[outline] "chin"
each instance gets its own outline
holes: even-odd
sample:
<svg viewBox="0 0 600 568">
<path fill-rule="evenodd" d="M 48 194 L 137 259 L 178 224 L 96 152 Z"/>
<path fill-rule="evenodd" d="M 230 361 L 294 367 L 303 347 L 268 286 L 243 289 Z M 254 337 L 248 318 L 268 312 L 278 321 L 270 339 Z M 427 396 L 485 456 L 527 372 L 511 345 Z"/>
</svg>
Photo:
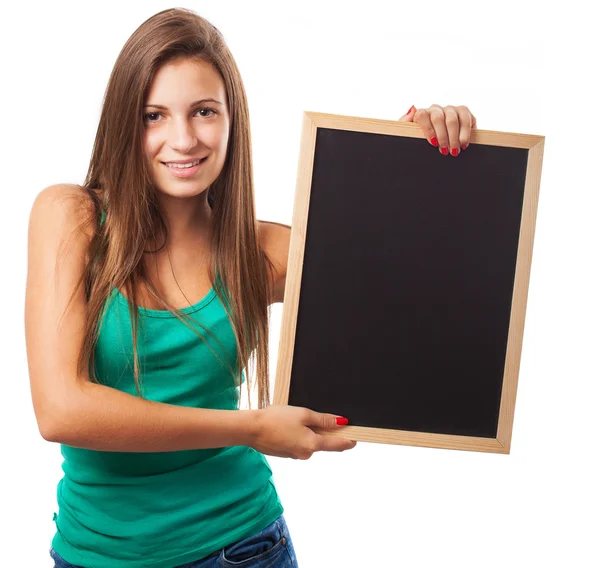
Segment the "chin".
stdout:
<svg viewBox="0 0 600 568">
<path fill-rule="evenodd" d="M 177 198 L 191 198 L 199 196 L 207 190 L 209 186 L 202 184 L 189 184 L 185 186 L 180 186 L 170 183 L 162 182 L 156 185 L 156 190 L 162 194 Z"/>
</svg>

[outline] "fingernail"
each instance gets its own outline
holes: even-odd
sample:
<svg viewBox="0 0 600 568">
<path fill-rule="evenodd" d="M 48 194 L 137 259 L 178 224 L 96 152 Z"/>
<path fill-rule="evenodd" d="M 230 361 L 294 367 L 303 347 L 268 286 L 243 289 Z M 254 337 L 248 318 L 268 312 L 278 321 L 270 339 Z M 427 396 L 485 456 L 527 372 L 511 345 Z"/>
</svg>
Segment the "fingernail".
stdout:
<svg viewBox="0 0 600 568">
<path fill-rule="evenodd" d="M 414 106 L 413 104 L 409 109 L 406 114 L 410 114 Z"/>
<path fill-rule="evenodd" d="M 336 420 L 337 425 L 344 425 L 348 424 L 348 419 L 343 417 L 337 417 Z"/>
<path fill-rule="evenodd" d="M 466 150 L 468 146 L 467 144 L 462 144 L 461 146 L 462 150 Z"/>
<path fill-rule="evenodd" d="M 434 145 L 436 148 L 438 145 L 438 141 L 436 137 L 432 137 L 430 141 L 432 145 Z"/>
<path fill-rule="evenodd" d="M 453 148 L 451 152 L 452 156 L 456 157 L 458 154 L 458 150 L 457 148 Z"/>
<path fill-rule="evenodd" d="M 444 147 L 441 150 L 441 151 L 444 156 L 448 155 L 448 148 Z"/>
</svg>

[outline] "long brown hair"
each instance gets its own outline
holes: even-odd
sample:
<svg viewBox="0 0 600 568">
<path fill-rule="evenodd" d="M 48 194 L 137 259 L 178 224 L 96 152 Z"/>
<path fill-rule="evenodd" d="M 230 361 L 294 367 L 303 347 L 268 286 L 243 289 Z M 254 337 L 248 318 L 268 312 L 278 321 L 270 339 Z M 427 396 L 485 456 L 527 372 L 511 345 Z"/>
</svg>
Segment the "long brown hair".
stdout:
<svg viewBox="0 0 600 568">
<path fill-rule="evenodd" d="M 80 282 L 84 281 L 87 301 L 87 315 L 84 344 L 79 361 L 79 372 L 85 369 L 87 362 L 90 379 L 98 383 L 94 368 L 94 351 L 107 299 L 114 288 L 124 287 L 129 300 L 133 343 L 134 376 L 137 393 L 141 396 L 137 344 L 138 315 L 136 290 L 142 282 L 157 302 L 193 329 L 186 320 L 191 319 L 167 302 L 149 280 L 142 261 L 146 245 L 156 237 L 158 228 L 167 235 L 166 220 L 156 199 L 150 169 L 144 154 L 143 107 L 154 76 L 163 64 L 181 58 L 198 58 L 211 64 L 222 76 L 225 86 L 230 119 L 230 129 L 227 153 L 222 171 L 208 189 L 208 202 L 211 208 L 210 259 L 209 273 L 219 299 L 224 303 L 235 335 L 237 350 L 236 369 L 229 368 L 237 379 L 245 368 L 250 405 L 252 368 L 256 373 L 259 409 L 269 405 L 268 301 L 273 285 L 273 264 L 260 246 L 260 229 L 255 213 L 249 118 L 246 94 L 238 68 L 220 32 L 209 22 L 192 11 L 178 8 L 161 11 L 147 20 L 131 35 L 118 56 L 108 83 L 88 171 L 82 188 L 93 204 L 95 224 L 88 252 L 88 261 Z M 107 219 L 101 225 L 96 221 L 105 210 Z"/>
</svg>

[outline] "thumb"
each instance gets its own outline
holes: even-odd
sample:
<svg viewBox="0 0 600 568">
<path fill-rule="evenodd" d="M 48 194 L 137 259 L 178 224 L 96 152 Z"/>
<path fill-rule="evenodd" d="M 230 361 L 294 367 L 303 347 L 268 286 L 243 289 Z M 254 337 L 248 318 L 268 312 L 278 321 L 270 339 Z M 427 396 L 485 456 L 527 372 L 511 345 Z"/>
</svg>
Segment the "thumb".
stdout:
<svg viewBox="0 0 600 568">
<path fill-rule="evenodd" d="M 312 411 L 309 417 L 308 421 L 305 425 L 312 427 L 328 429 L 336 428 L 339 426 L 344 425 L 348 423 L 348 419 L 334 414 L 322 413 Z"/>
<path fill-rule="evenodd" d="M 406 122 L 413 122 L 414 118 L 415 115 L 417 110 L 415 106 L 413 105 L 406 114 L 399 119 L 399 121 Z"/>
</svg>

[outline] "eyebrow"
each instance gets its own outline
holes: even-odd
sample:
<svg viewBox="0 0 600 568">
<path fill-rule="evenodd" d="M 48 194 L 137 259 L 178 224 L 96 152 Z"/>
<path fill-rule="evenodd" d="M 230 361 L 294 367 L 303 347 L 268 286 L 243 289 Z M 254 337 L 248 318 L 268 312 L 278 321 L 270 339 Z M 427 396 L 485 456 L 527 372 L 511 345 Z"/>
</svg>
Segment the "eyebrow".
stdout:
<svg viewBox="0 0 600 568">
<path fill-rule="evenodd" d="M 208 98 L 200 100 L 191 103 L 190 106 L 191 107 L 195 106 L 202 103 L 211 102 L 216 103 L 220 105 L 223 105 L 223 103 L 215 99 L 211 98 Z M 143 107 L 146 108 L 150 107 L 157 108 L 163 110 L 169 110 L 165 106 L 157 104 L 147 104 Z"/>
</svg>

